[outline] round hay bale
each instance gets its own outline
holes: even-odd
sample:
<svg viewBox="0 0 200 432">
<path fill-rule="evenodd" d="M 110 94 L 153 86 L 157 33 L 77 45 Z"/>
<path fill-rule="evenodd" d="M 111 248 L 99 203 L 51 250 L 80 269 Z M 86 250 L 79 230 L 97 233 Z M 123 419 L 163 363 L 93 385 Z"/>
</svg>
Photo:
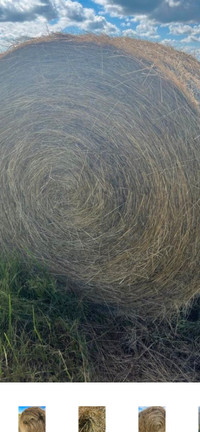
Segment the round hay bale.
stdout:
<svg viewBox="0 0 200 432">
<path fill-rule="evenodd" d="M 87 36 L 54 35 L 25 43 L 0 56 L 0 221 L 0 244 L 4 254 L 16 249 L 23 257 L 30 255 L 44 264 L 55 275 L 65 275 L 75 283 L 82 294 L 93 301 L 117 305 L 120 310 L 146 312 L 151 315 L 166 314 L 188 301 L 199 291 L 200 271 L 199 265 L 200 255 L 199 206 L 200 152 L 199 103 L 200 97 L 200 66 L 198 61 L 187 55 L 159 45 L 130 39 Z"/>
<path fill-rule="evenodd" d="M 139 432 L 165 432 L 165 409 L 161 407 L 149 407 L 139 413 Z"/>
<path fill-rule="evenodd" d="M 31 407 L 26 409 L 22 412 L 22 413 L 19 418 L 19 432 L 45 432 L 45 411 L 42 409 L 38 407 Z"/>
<path fill-rule="evenodd" d="M 105 432 L 105 407 L 79 407 L 79 432 Z"/>
</svg>

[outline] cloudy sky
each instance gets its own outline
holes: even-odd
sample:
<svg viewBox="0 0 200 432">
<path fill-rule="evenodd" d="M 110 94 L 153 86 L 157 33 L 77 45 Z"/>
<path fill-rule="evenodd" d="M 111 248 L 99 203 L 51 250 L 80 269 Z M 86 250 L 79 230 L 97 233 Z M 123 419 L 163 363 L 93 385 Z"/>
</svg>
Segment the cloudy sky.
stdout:
<svg viewBox="0 0 200 432">
<path fill-rule="evenodd" d="M 70 33 L 86 33 L 91 32 L 98 33 L 105 33 L 111 36 L 127 36 L 159 42 L 165 44 L 169 44 L 179 49 L 195 54 L 200 61 L 200 0 L 81 0 L 77 1 L 71 0 L 0 0 L 0 51 L 4 50 L 14 43 L 30 38 L 60 31 Z"/>
</svg>

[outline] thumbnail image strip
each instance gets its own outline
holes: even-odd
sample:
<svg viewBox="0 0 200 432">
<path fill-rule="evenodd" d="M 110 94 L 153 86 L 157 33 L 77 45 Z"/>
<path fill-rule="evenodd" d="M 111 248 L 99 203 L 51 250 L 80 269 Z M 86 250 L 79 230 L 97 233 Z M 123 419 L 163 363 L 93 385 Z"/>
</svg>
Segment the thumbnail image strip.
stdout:
<svg viewBox="0 0 200 432">
<path fill-rule="evenodd" d="M 37 406 L 29 407 L 24 407 L 20 406 L 19 409 L 19 432 L 46 432 L 46 427 L 45 429 L 46 421 L 46 412 L 45 414 L 46 407 L 35 407 Z"/>
<path fill-rule="evenodd" d="M 152 407 L 139 407 L 139 432 L 165 432 L 166 428 L 165 413 L 165 408 L 163 407 L 158 406 L 154 406 Z"/>
<path fill-rule="evenodd" d="M 106 413 L 105 407 L 99 406 L 101 407 L 96 407 L 92 406 L 90 407 L 79 407 L 79 432 L 105 432 L 106 430 L 105 411 Z"/>
</svg>

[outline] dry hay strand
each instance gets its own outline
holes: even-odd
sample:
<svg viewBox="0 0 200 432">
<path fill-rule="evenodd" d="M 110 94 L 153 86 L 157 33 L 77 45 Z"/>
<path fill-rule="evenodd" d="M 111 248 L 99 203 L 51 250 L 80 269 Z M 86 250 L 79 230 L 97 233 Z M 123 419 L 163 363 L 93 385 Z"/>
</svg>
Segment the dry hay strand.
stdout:
<svg viewBox="0 0 200 432">
<path fill-rule="evenodd" d="M 25 43 L 0 57 L 0 184 L 1 188 L 0 207 L 0 240 L 2 252 L 8 253 L 14 248 L 24 257 L 30 255 L 44 264 L 55 275 L 62 274 L 74 281 L 82 294 L 93 301 L 115 305 L 122 311 L 154 315 L 166 315 L 191 299 L 199 290 L 200 270 L 199 191 L 200 169 L 199 144 L 200 138 L 198 101 L 200 92 L 200 64 L 193 58 L 190 71 L 188 55 L 155 44 L 128 39 L 88 36 L 55 35 Z M 186 78 L 179 72 L 187 69 Z M 156 51 L 159 61 L 152 59 Z M 180 59 L 178 68 L 175 60 Z M 174 59 L 170 70 L 169 64 Z"/>
<path fill-rule="evenodd" d="M 25 409 L 22 413 L 19 418 L 19 432 L 45 432 L 45 411 L 38 407 L 32 407 Z"/>
<path fill-rule="evenodd" d="M 146 409 L 145 409 L 139 413 L 139 432 L 165 432 L 165 409 L 161 407 L 155 407 L 150 407 Z"/>
<path fill-rule="evenodd" d="M 79 407 L 79 432 L 105 432 L 105 407 Z"/>
<path fill-rule="evenodd" d="M 197 321 L 193 322 L 187 321 L 188 314 L 179 314 L 168 320 L 149 320 L 145 317 L 138 317 L 129 319 L 113 315 L 108 310 L 99 315 L 99 305 L 95 305 L 95 311 L 91 312 L 91 318 L 89 317 L 84 329 L 86 336 L 87 344 L 89 355 L 89 364 L 95 366 L 90 372 L 90 380 L 98 382 L 197 382 L 200 378 L 200 361 L 199 326 Z M 98 317 L 95 321 L 95 312 Z"/>
</svg>

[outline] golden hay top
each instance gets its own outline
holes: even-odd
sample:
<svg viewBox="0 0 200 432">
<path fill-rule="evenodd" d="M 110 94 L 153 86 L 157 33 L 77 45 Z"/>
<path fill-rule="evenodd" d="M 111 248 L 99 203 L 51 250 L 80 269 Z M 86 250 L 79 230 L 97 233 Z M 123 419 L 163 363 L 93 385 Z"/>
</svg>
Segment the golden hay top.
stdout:
<svg viewBox="0 0 200 432">
<path fill-rule="evenodd" d="M 0 239 L 2 250 L 8 252 L 15 247 L 23 256 L 31 255 L 45 264 L 52 273 L 65 275 L 73 280 L 84 295 L 95 301 L 117 305 L 121 309 L 138 310 L 143 313 L 165 314 L 189 300 L 199 289 L 200 272 L 199 267 L 200 252 L 199 243 L 199 189 L 200 169 L 199 156 L 200 130 L 199 125 L 200 71 L 198 61 L 187 55 L 159 45 L 125 38 L 114 38 L 91 36 L 54 35 L 25 43 L 0 57 L 0 183 L 1 187 L 0 208 Z"/>
<path fill-rule="evenodd" d="M 22 413 L 19 418 L 19 432 L 45 432 L 45 411 L 38 407 L 32 407 L 25 409 Z"/>
<path fill-rule="evenodd" d="M 152 68 L 156 67 L 162 71 L 165 76 L 167 76 L 177 84 L 187 95 L 194 103 L 199 105 L 200 97 L 199 90 L 200 86 L 199 65 L 199 61 L 191 55 L 181 51 L 178 51 L 171 47 L 159 43 L 135 39 L 128 37 L 110 37 L 106 35 L 97 36 L 93 34 L 78 35 L 55 33 L 50 35 L 31 39 L 23 43 L 15 45 L 6 52 L 1 54 L 0 53 L 0 58 L 15 50 L 24 46 L 47 42 L 59 41 L 72 42 L 72 41 L 84 43 L 94 43 L 101 46 L 111 45 L 124 52 L 139 59 L 149 60 Z"/>
<path fill-rule="evenodd" d="M 165 432 L 165 409 L 161 407 L 149 407 L 139 413 L 139 432 Z"/>
<path fill-rule="evenodd" d="M 106 428 L 105 413 L 105 407 L 79 407 L 79 432 L 105 432 Z"/>
</svg>

